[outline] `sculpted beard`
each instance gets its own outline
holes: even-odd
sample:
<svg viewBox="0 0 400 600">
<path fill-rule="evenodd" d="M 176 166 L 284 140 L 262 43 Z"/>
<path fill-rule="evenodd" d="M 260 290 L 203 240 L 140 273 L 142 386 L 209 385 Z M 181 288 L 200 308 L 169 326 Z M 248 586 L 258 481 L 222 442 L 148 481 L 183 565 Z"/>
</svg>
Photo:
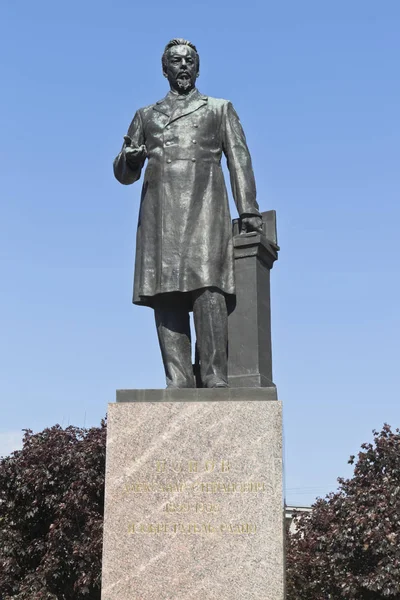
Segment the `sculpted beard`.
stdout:
<svg viewBox="0 0 400 600">
<path fill-rule="evenodd" d="M 190 73 L 182 72 L 184 73 L 179 73 L 176 79 L 177 86 L 182 90 L 184 91 L 188 89 L 193 86 L 193 83 L 189 74 Z"/>
</svg>

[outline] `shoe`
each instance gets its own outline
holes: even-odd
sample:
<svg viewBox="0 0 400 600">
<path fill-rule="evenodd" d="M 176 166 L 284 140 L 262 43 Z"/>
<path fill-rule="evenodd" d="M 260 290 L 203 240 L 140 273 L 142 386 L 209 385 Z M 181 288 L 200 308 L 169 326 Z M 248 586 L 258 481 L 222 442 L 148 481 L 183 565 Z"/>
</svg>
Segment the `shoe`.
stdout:
<svg viewBox="0 0 400 600">
<path fill-rule="evenodd" d="M 208 388 L 228 388 L 229 386 L 227 382 L 223 379 L 218 377 L 212 377 L 206 382 L 205 387 Z"/>
</svg>

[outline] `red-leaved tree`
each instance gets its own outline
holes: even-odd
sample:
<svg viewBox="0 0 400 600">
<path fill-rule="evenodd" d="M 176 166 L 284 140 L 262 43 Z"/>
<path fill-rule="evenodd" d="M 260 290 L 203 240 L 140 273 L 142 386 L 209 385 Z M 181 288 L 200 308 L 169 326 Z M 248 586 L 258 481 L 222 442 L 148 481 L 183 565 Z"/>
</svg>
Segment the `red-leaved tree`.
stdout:
<svg viewBox="0 0 400 600">
<path fill-rule="evenodd" d="M 381 600 L 400 599 L 400 430 L 393 431 L 386 424 L 380 432 L 374 432 L 373 443 L 364 443 L 354 467 L 354 476 L 350 479 L 339 479 L 339 488 L 337 492 L 317 501 L 309 514 L 299 517 L 297 533 L 288 535 L 288 600 Z M 349 462 L 354 465 L 354 455 Z"/>
<path fill-rule="evenodd" d="M 100 595 L 102 532 L 103 517 L 106 425 L 103 420 L 99 428 L 83 429 L 71 426 L 64 429 L 57 425 L 36 434 L 29 430 L 25 431 L 22 450 L 0 460 L 0 600 L 98 600 Z"/>
</svg>

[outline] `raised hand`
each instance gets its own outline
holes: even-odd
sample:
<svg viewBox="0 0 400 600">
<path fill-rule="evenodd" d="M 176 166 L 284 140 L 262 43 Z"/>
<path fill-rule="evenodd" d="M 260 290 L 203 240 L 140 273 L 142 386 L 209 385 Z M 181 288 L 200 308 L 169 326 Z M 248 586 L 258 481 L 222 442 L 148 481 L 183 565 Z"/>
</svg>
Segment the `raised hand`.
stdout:
<svg viewBox="0 0 400 600">
<path fill-rule="evenodd" d="M 125 144 L 124 151 L 127 163 L 134 168 L 142 165 L 147 156 L 147 151 L 145 145 L 143 145 L 136 147 L 132 145 L 132 140 L 128 135 L 124 136 Z"/>
</svg>

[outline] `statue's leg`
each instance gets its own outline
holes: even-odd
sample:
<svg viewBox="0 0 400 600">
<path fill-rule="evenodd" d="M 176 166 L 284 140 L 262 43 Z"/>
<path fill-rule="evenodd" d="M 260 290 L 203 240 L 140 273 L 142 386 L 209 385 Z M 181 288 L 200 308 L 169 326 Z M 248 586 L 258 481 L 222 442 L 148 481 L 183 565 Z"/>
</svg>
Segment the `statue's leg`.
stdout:
<svg viewBox="0 0 400 600">
<path fill-rule="evenodd" d="M 193 293 L 193 311 L 196 334 L 196 339 L 200 360 L 200 370 L 202 383 L 203 387 L 228 387 L 227 366 L 228 320 L 228 316 L 225 295 L 216 288 L 203 288 Z"/>
<path fill-rule="evenodd" d="M 195 387 L 191 354 L 191 340 L 189 314 L 186 303 L 182 301 L 182 294 L 161 294 L 155 297 L 154 302 L 154 306 L 155 318 L 159 342 L 162 355 L 168 388 L 191 388 Z"/>
</svg>

